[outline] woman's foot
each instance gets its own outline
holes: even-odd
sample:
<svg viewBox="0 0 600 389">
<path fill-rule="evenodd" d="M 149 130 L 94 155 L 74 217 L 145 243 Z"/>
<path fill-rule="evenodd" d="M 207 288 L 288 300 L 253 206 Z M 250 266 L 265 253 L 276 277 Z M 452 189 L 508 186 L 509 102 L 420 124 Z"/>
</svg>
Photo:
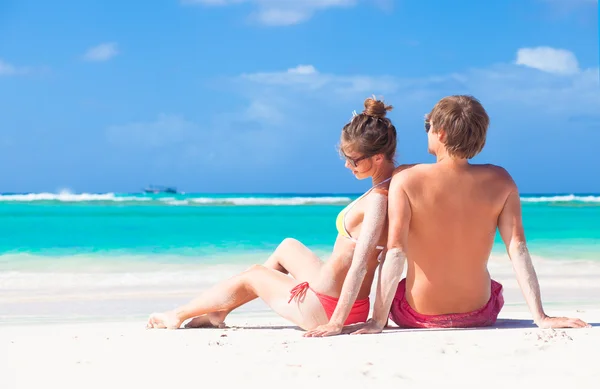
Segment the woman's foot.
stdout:
<svg viewBox="0 0 600 389">
<path fill-rule="evenodd" d="M 228 313 L 222 312 L 215 312 L 204 315 L 196 317 L 186 324 L 184 328 L 225 328 L 226 326 L 224 320 Z"/>
<path fill-rule="evenodd" d="M 147 324 L 146 328 L 167 329 L 178 329 L 181 325 L 183 321 L 179 319 L 175 311 L 169 311 L 164 313 L 153 313 L 150 317 Z"/>
</svg>

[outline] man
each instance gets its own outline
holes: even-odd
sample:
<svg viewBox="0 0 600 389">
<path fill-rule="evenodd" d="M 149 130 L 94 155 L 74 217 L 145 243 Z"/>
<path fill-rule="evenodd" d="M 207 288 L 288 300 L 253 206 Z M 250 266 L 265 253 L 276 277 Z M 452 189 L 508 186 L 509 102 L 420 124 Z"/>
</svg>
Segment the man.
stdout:
<svg viewBox="0 0 600 389">
<path fill-rule="evenodd" d="M 497 227 L 505 244 L 520 287 L 536 324 L 543 328 L 587 327 L 586 323 L 578 319 L 547 316 L 543 310 L 537 277 L 527 248 L 522 221 L 520 198 L 517 187 L 509 174 L 501 167 L 490 165 L 475 165 L 467 162 L 480 152 L 485 144 L 489 118 L 481 103 L 471 96 L 451 96 L 440 100 L 426 118 L 429 152 L 438 157 L 435 164 L 425 164 L 398 168 L 390 184 L 388 209 L 389 223 L 388 251 L 381 267 L 373 316 L 357 333 L 377 333 L 382 331 L 389 316 L 398 326 L 419 328 L 434 327 L 476 327 L 493 325 L 504 303 L 501 285 L 490 278 L 487 267 Z M 407 277 L 399 283 L 405 261 L 408 262 Z"/>
</svg>

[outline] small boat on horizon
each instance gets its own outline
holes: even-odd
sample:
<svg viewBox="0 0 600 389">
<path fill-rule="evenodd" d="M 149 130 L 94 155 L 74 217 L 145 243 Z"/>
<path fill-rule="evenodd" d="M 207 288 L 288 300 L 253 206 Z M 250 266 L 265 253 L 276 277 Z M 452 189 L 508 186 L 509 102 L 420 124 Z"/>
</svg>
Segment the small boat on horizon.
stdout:
<svg viewBox="0 0 600 389">
<path fill-rule="evenodd" d="M 156 194 L 163 193 L 176 194 L 178 193 L 176 188 L 174 187 L 152 185 L 151 185 L 143 189 L 145 193 Z"/>
</svg>

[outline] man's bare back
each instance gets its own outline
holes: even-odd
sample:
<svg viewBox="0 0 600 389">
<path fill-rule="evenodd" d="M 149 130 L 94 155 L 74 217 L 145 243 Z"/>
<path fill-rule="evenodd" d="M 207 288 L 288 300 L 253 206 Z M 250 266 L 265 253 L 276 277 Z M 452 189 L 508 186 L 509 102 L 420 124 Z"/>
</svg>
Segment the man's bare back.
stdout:
<svg viewBox="0 0 600 389">
<path fill-rule="evenodd" d="M 410 305 L 419 313 L 430 315 L 470 312 L 480 308 L 486 304 L 490 297 L 490 279 L 487 266 L 497 228 L 497 221 L 513 185 L 512 181 L 504 169 L 491 165 L 478 165 L 446 163 L 415 165 L 407 169 L 399 168 L 405 176 L 405 189 L 412 211 L 407 249 L 408 271 L 406 281 L 406 298 Z"/>
</svg>

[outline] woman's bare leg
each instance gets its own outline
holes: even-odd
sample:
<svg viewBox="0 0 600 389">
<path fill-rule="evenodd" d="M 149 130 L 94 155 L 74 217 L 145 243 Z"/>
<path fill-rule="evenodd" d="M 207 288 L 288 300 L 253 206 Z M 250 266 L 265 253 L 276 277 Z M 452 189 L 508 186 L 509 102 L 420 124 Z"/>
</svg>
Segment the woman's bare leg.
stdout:
<svg viewBox="0 0 600 389">
<path fill-rule="evenodd" d="M 311 283 L 319 274 L 323 263 L 317 255 L 297 240 L 290 238 L 286 238 L 280 244 L 263 266 L 267 268 L 273 269 L 285 274 L 289 274 L 297 280 Z M 186 324 L 185 328 L 219 327 L 223 327 L 225 318 L 233 310 L 257 298 L 247 295 L 248 299 L 242 299 L 238 300 L 238 305 L 233 307 L 229 310 L 214 312 L 196 317 Z"/>
<path fill-rule="evenodd" d="M 238 306 L 244 301 L 249 301 L 257 297 L 261 298 L 278 314 L 305 329 L 311 329 L 327 322 L 327 316 L 318 298 L 310 290 L 301 298 L 288 303 L 290 296 L 290 290 L 296 286 L 298 282 L 280 272 L 260 265 L 254 265 L 249 270 L 220 283 L 189 303 L 172 311 L 160 314 L 152 314 L 148 323 L 148 328 L 179 328 L 184 321 L 190 318 L 214 312 L 229 311 Z"/>
<path fill-rule="evenodd" d="M 320 258 L 298 240 L 290 238 L 285 238 L 264 264 L 265 267 L 274 269 L 285 274 L 289 274 L 296 279 L 301 281 L 312 282 L 319 273 L 323 264 Z"/>
</svg>

